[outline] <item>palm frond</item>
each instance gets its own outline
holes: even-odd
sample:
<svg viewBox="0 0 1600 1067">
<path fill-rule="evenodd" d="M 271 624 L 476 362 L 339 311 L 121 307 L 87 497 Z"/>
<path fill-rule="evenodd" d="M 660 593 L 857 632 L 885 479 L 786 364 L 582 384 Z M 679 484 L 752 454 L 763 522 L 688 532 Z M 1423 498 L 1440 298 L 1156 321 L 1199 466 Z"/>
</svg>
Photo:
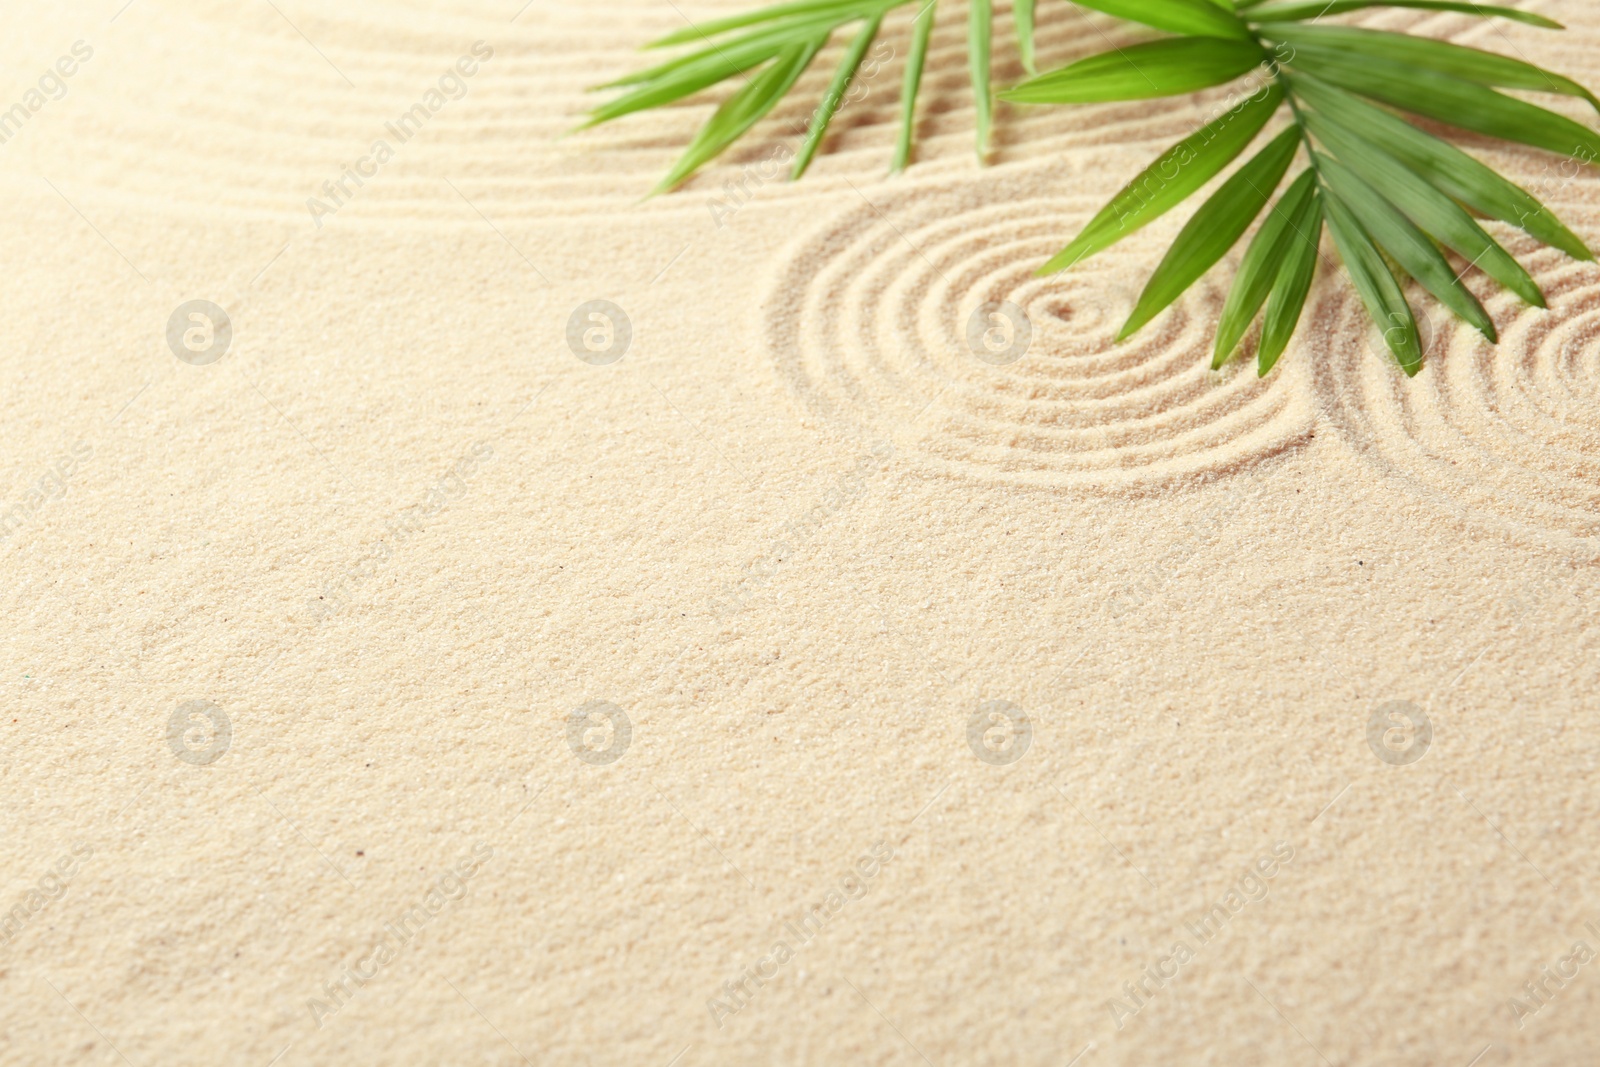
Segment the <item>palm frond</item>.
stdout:
<svg viewBox="0 0 1600 1067">
<path fill-rule="evenodd" d="M 1390 7 L 1459 13 L 1487 17 L 1499 17 L 1543 28 L 1558 29 L 1565 28 L 1559 23 L 1536 14 L 1509 7 L 1437 0 L 1296 0 L 1289 2 L 1265 4 L 1263 0 L 1240 0 L 1235 6 L 1240 10 L 1250 10 L 1254 22 L 1312 20 L 1374 7 Z"/>
<path fill-rule="evenodd" d="M 900 127 L 891 169 L 899 171 L 910 162 L 915 135 L 916 105 L 934 23 L 936 0 L 795 0 L 687 27 L 650 43 L 648 49 L 697 46 L 690 52 L 595 88 L 622 92 L 590 111 L 582 130 L 641 111 L 669 105 L 723 82 L 743 77 L 747 80 L 718 109 L 655 191 L 673 188 L 730 145 L 787 95 L 815 57 L 841 29 L 855 33 L 820 103 L 813 112 L 790 176 L 800 178 L 812 161 L 891 11 L 915 4 L 902 91 Z M 993 113 L 991 0 L 968 0 L 968 55 L 975 96 L 977 149 L 980 159 L 986 154 Z M 1018 48 L 1029 70 L 1033 65 L 1034 4 L 1021 0 L 1015 11 Z M 1208 5 L 1210 0 L 1181 0 Z"/>
<path fill-rule="evenodd" d="M 878 14 L 865 23 L 842 60 L 822 101 L 815 112 L 804 142 L 793 166 L 792 176 L 798 178 L 804 173 L 822 140 L 829 124 L 841 105 L 853 79 L 865 58 L 867 50 L 875 39 L 883 17 Z"/>
<path fill-rule="evenodd" d="M 1035 61 L 1034 39 L 1035 17 L 1035 0 L 1013 0 L 1013 17 L 1021 60 L 1026 71 L 1031 74 L 1037 73 Z"/>
<path fill-rule="evenodd" d="M 1558 23 L 1512 7 L 1422 0 L 1076 0 L 1082 6 L 1181 35 L 1087 58 L 1025 81 L 1000 97 L 1031 104 L 1145 99 L 1219 85 L 1259 70 L 1268 85 L 1173 147 L 1123 190 L 1040 273 L 1066 269 L 1134 232 L 1203 188 L 1256 139 L 1280 106 L 1287 104 L 1292 122 L 1221 184 L 1186 224 L 1149 280 L 1120 336 L 1130 336 L 1180 296 L 1233 246 L 1261 214 L 1302 149 L 1307 164 L 1268 213 L 1244 254 L 1218 324 L 1212 366 L 1233 358 L 1258 315 L 1263 318 L 1256 367 L 1265 376 L 1285 349 L 1304 310 L 1325 222 L 1353 286 L 1401 369 L 1413 376 L 1424 362 L 1420 334 L 1403 283 L 1411 279 L 1448 310 L 1495 342 L 1495 325 L 1446 252 L 1532 306 L 1544 306 L 1544 296 L 1530 274 L 1473 216 L 1505 222 L 1577 259 L 1593 261 L 1589 248 L 1533 196 L 1462 150 L 1401 117 L 1409 114 L 1467 131 L 1566 155 L 1582 165 L 1600 159 L 1600 134 L 1583 124 L 1499 90 L 1537 91 L 1582 99 L 1600 111 L 1600 99 L 1572 79 L 1507 56 L 1395 32 L 1308 23 L 1320 16 L 1379 6 L 1456 12 L 1559 29 Z"/>
<path fill-rule="evenodd" d="M 1306 304 L 1325 225 L 1358 294 L 1402 369 L 1414 375 L 1423 363 L 1420 338 L 1404 285 L 1408 279 L 1494 342 L 1495 325 L 1448 255 L 1535 307 L 1545 303 L 1536 281 L 1478 220 L 1504 222 L 1579 260 L 1595 259 L 1588 246 L 1532 195 L 1461 149 L 1402 117 L 1410 115 L 1481 135 L 1566 155 L 1583 165 L 1600 159 L 1600 133 L 1582 123 L 1501 91 L 1542 92 L 1582 100 L 1600 113 L 1600 98 L 1572 79 L 1509 56 L 1402 33 L 1322 23 L 1323 17 L 1378 7 L 1459 13 L 1560 30 L 1555 21 L 1514 7 L 1438 0 L 1074 0 L 1079 6 L 1174 35 L 1093 55 L 1047 74 L 1035 73 L 1035 1 L 1014 0 L 1013 19 L 1022 65 L 1032 76 L 999 97 L 1023 105 L 1139 100 L 1179 95 L 1263 74 L 1264 86 L 1172 147 L 1118 193 L 1040 273 L 1065 270 L 1147 225 L 1197 193 L 1239 158 L 1286 104 L 1292 121 L 1222 183 L 1186 224 L 1154 272 L 1120 335 L 1131 335 L 1176 300 L 1234 246 L 1267 210 L 1242 260 L 1218 325 L 1212 365 L 1233 359 L 1258 318 L 1257 370 L 1265 376 L 1288 346 Z M 799 178 L 813 161 L 891 12 L 913 4 L 892 170 L 907 167 L 914 148 L 918 101 L 938 0 L 790 0 L 673 32 L 647 47 L 692 49 L 602 87 L 618 94 L 590 111 L 586 127 L 677 102 L 723 82 L 741 78 L 655 190 L 671 189 L 734 143 L 781 102 L 837 32 L 851 33 L 840 62 L 802 134 L 791 177 Z M 967 0 L 968 67 L 975 93 L 977 154 L 984 156 L 993 119 L 991 0 Z M 1302 153 L 1307 165 L 1270 209 L 1268 203 Z"/>
<path fill-rule="evenodd" d="M 992 116 L 993 99 L 990 81 L 992 18 L 991 0 L 968 0 L 969 20 L 969 65 L 976 106 L 976 134 L 978 155 L 981 159 L 987 148 Z"/>
<path fill-rule="evenodd" d="M 915 108 L 935 20 L 936 0 L 926 0 L 914 20 L 911 42 L 903 79 L 900 126 L 896 150 L 891 168 L 895 172 L 902 171 L 909 163 L 915 135 Z"/>
</svg>

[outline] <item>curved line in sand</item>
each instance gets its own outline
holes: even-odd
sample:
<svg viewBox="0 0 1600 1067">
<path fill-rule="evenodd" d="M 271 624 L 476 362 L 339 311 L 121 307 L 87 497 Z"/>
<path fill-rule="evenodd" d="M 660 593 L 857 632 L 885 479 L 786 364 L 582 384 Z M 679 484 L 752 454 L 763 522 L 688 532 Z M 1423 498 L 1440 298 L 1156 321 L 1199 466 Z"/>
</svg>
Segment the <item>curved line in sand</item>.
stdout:
<svg viewBox="0 0 1600 1067">
<path fill-rule="evenodd" d="M 1346 289 L 1327 289 L 1309 331 L 1306 356 L 1314 366 L 1319 403 L 1355 451 L 1394 482 L 1449 513 L 1469 516 L 1482 525 L 1567 550 L 1600 551 L 1600 271 L 1546 248 L 1535 251 L 1525 238 L 1512 247 L 1546 292 L 1549 310 L 1529 309 L 1504 292 L 1485 299 L 1485 305 L 1500 327 L 1497 347 L 1426 299 L 1413 302 L 1433 339 L 1423 371 L 1413 380 L 1404 379 L 1385 355 L 1355 296 Z M 1593 231 L 1570 211 L 1561 212 L 1580 233 Z M 1352 334 L 1365 334 L 1365 342 L 1347 343 Z"/>
<path fill-rule="evenodd" d="M 876 204 L 861 201 L 789 247 L 764 303 L 768 340 L 780 372 L 810 410 L 854 429 L 916 435 L 918 464 L 938 473 L 1008 484 L 1131 491 L 1243 469 L 1309 438 L 1314 423 L 1305 374 L 1291 357 L 1264 381 L 1245 359 L 1216 374 L 1209 370 L 1211 331 L 1226 294 L 1222 274 L 1204 279 L 1173 307 L 1124 344 L 1113 341 L 1149 271 L 1144 258 L 1112 250 L 1052 279 L 1031 275 L 1099 205 L 1087 198 L 1040 195 L 1045 182 L 995 174 L 981 182 L 871 192 Z M 1007 365 L 992 365 L 972 351 L 967 325 L 979 305 L 1007 302 L 1022 308 L 1032 331 L 1026 355 Z"/>
</svg>

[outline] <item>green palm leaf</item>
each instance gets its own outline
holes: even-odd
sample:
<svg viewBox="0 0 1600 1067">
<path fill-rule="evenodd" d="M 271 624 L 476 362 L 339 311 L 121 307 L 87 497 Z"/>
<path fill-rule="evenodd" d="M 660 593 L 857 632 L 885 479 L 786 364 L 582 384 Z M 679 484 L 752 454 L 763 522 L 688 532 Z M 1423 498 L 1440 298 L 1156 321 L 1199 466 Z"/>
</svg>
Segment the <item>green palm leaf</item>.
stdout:
<svg viewBox="0 0 1600 1067">
<path fill-rule="evenodd" d="M 895 172 L 901 171 L 908 165 L 914 137 L 915 121 L 915 108 L 933 28 L 936 10 L 936 0 L 924 0 L 924 5 L 914 20 L 912 40 L 904 75 L 900 131 L 891 170 Z"/>
<path fill-rule="evenodd" d="M 1348 129 L 1359 129 L 1366 138 L 1403 161 L 1407 167 L 1468 208 L 1486 217 L 1516 225 L 1538 240 L 1585 262 L 1595 258 L 1585 244 L 1531 195 L 1463 151 L 1407 123 L 1383 109 L 1375 107 L 1313 77 L 1298 74 L 1290 80 L 1296 95 Z"/>
<path fill-rule="evenodd" d="M 1013 17 L 1018 40 L 1019 53 L 1025 70 L 1030 74 L 1036 74 L 1034 42 L 1035 16 L 1035 0 L 1014 0 L 1013 9 Z"/>
<path fill-rule="evenodd" d="M 1033 104 L 1121 101 L 1175 95 L 1222 84 L 1245 74 L 1265 61 L 1266 55 L 1259 43 L 1201 36 L 1165 39 L 1092 55 L 1058 71 L 1033 78 L 1002 94 L 1003 100 Z"/>
<path fill-rule="evenodd" d="M 1301 174 L 1271 212 L 1251 243 L 1230 291 L 1217 327 L 1212 365 L 1215 370 L 1227 361 L 1271 292 L 1284 259 L 1292 250 L 1292 229 L 1306 204 L 1316 193 L 1315 175 L 1309 168 Z"/>
<path fill-rule="evenodd" d="M 1240 9 L 1250 8 L 1249 16 L 1252 22 L 1316 19 L 1374 7 L 1392 7 L 1450 12 L 1503 18 L 1545 28 L 1563 29 L 1561 24 L 1542 16 L 1508 7 L 1436 0 L 1304 0 L 1260 6 L 1261 0 L 1239 4 Z"/>
<path fill-rule="evenodd" d="M 1460 318 L 1476 327 L 1492 342 L 1498 339 L 1492 321 L 1477 299 L 1464 287 L 1437 246 L 1380 193 L 1343 165 L 1326 156 L 1316 156 L 1315 161 L 1326 190 L 1354 214 L 1370 237 L 1397 262 L 1399 266 Z"/>
<path fill-rule="evenodd" d="M 769 66 L 721 105 L 679 160 L 654 190 L 660 192 L 673 187 L 706 162 L 724 150 L 770 110 L 798 78 L 821 47 L 821 39 L 790 46 Z"/>
<path fill-rule="evenodd" d="M 992 16 L 990 0 L 968 0 L 969 16 L 969 64 L 976 105 L 976 133 L 977 151 L 981 159 L 987 149 L 990 127 L 992 123 L 992 89 L 990 83 Z"/>
<path fill-rule="evenodd" d="M 1322 194 L 1318 189 L 1312 195 L 1282 237 L 1289 245 L 1279 263 L 1278 273 L 1267 301 L 1258 353 L 1258 376 L 1263 377 L 1270 371 L 1286 348 L 1296 328 L 1313 281 L 1323 220 Z"/>
<path fill-rule="evenodd" d="M 882 16 L 877 16 L 868 21 L 858 34 L 839 66 L 822 102 L 817 109 L 792 169 L 792 178 L 798 178 L 804 174 L 823 138 L 831 120 L 838 110 L 850 85 L 879 29 Z"/>
<path fill-rule="evenodd" d="M 1325 201 L 1325 214 L 1347 271 L 1373 322 L 1382 329 L 1385 342 L 1409 377 L 1420 371 L 1423 354 L 1417 325 L 1411 309 L 1382 255 L 1352 213 L 1337 198 L 1329 197 Z"/>
<path fill-rule="evenodd" d="M 1559 23 L 1514 7 L 1436 0 L 1075 0 L 1078 6 L 1175 35 L 1110 50 L 1045 73 L 1035 71 L 1036 1 L 1013 0 L 1017 52 L 1029 77 L 997 97 L 1017 104 L 1065 104 L 1146 99 L 1194 93 L 1259 72 L 1267 81 L 1167 150 L 1118 193 L 1039 273 L 1063 271 L 1147 226 L 1220 178 L 1220 183 L 1181 229 L 1150 278 L 1118 339 L 1147 325 L 1227 254 L 1267 214 L 1246 248 L 1217 325 L 1211 363 L 1219 368 L 1235 357 L 1258 320 L 1257 374 L 1266 375 L 1287 349 L 1309 299 L 1326 225 L 1353 287 L 1405 373 L 1417 374 L 1423 357 L 1414 314 L 1401 286 L 1407 277 L 1493 342 L 1496 326 L 1461 276 L 1470 269 L 1536 307 L 1545 300 L 1532 276 L 1480 220 L 1506 223 L 1579 260 L 1594 261 L 1590 248 L 1535 197 L 1458 147 L 1406 120 L 1403 112 L 1486 136 L 1564 154 L 1574 169 L 1600 159 L 1600 134 L 1587 125 L 1499 90 L 1541 92 L 1581 99 L 1600 112 L 1600 97 L 1570 78 L 1514 57 L 1401 33 L 1322 23 L 1324 17 L 1379 7 L 1458 13 L 1560 29 Z M 908 8 L 909 33 L 892 170 L 909 165 L 938 0 L 789 0 L 672 32 L 649 46 L 689 51 L 605 85 L 618 95 L 590 110 L 586 126 L 677 103 L 727 80 L 739 80 L 657 188 L 670 189 L 722 152 L 772 111 L 841 28 L 850 32 L 839 63 L 801 138 L 792 177 L 809 168 L 853 85 L 869 71 L 868 56 L 896 9 Z M 975 98 L 977 151 L 983 157 L 993 122 L 993 0 L 967 0 L 967 60 Z M 1222 177 L 1286 103 L 1291 123 L 1230 175 Z M 1268 206 L 1303 146 L 1308 163 L 1274 205 Z"/>
<path fill-rule="evenodd" d="M 1507 222 L 1580 260 L 1594 259 L 1587 246 L 1535 198 L 1465 152 L 1397 116 L 1400 110 L 1489 136 L 1569 154 L 1579 165 L 1600 159 L 1600 134 L 1576 121 L 1500 92 L 1500 88 L 1548 92 L 1581 98 L 1600 109 L 1595 96 L 1576 82 L 1518 59 L 1401 34 L 1339 26 L 1301 25 L 1300 20 L 1380 5 L 1362 0 L 1196 0 L 1212 12 L 1155 0 L 1079 0 L 1083 6 L 1186 34 L 1113 51 L 1031 78 L 1001 97 L 1021 102 L 1081 102 L 1167 95 L 1225 83 L 1267 61 L 1272 88 L 1172 147 L 1118 195 L 1041 272 L 1064 269 L 1140 228 L 1198 191 L 1234 159 L 1284 101 L 1293 123 L 1225 181 L 1185 224 L 1152 276 L 1120 336 L 1127 337 L 1164 310 L 1244 236 L 1304 144 L 1310 165 L 1295 178 L 1248 244 L 1217 325 L 1212 361 L 1219 368 L 1233 357 L 1259 313 L 1264 317 L 1257 352 L 1258 374 L 1268 374 L 1286 349 L 1302 314 L 1316 270 L 1322 227 L 1327 224 L 1354 289 L 1405 373 L 1417 374 L 1423 357 L 1415 318 L 1395 271 L 1402 271 L 1452 312 L 1495 341 L 1495 324 L 1446 256 L 1445 248 L 1529 304 L 1543 307 L 1543 296 L 1531 275 L 1471 214 Z M 1385 6 L 1459 12 L 1557 26 L 1549 20 L 1510 8 L 1419 0 L 1393 0 Z M 1189 18 L 1222 18 L 1245 26 L 1244 38 L 1199 29 Z"/>
<path fill-rule="evenodd" d="M 742 14 L 692 25 L 662 37 L 650 43 L 646 48 L 660 48 L 708 41 L 715 36 L 761 23 L 803 20 L 832 20 L 836 24 L 849 18 L 882 11 L 892 5 L 879 0 L 799 0 L 795 2 L 782 3 Z"/>
<path fill-rule="evenodd" d="M 1210 123 L 1168 150 L 1113 198 L 1064 250 L 1039 269 L 1040 274 L 1054 273 L 1071 266 L 1147 225 L 1194 193 L 1231 162 L 1252 141 L 1284 99 L 1280 90 L 1274 86 L 1259 98 L 1254 97 Z"/>
<path fill-rule="evenodd" d="M 1081 6 L 1178 34 L 1199 35 L 1250 40 L 1250 34 L 1245 24 L 1230 11 L 1209 0 L 1075 0 Z"/>
<path fill-rule="evenodd" d="M 1117 337 L 1124 340 L 1179 297 L 1230 249 L 1260 212 L 1285 173 L 1300 144 L 1299 132 L 1288 128 L 1227 180 L 1185 226 L 1146 286 L 1132 314 Z"/>
<path fill-rule="evenodd" d="M 1411 65 L 1488 86 L 1550 92 L 1583 98 L 1600 111 L 1600 98 L 1571 79 L 1520 60 L 1477 49 L 1403 34 L 1347 27 L 1319 26 L 1282 23 L 1265 27 L 1264 37 L 1289 44 L 1296 51 L 1379 60 L 1404 66 Z"/>
<path fill-rule="evenodd" d="M 798 41 L 810 40 L 829 31 L 831 23 L 813 21 L 808 23 L 756 31 L 723 45 L 711 47 L 674 61 L 662 64 L 634 78 L 621 80 L 608 87 L 638 86 L 591 111 L 589 120 L 579 129 L 598 125 L 635 112 L 671 103 L 771 60 Z"/>
<path fill-rule="evenodd" d="M 1291 68 L 1302 68 L 1334 84 L 1358 94 L 1460 128 L 1569 155 L 1587 152 L 1590 159 L 1600 155 L 1600 135 L 1576 122 L 1532 104 L 1502 94 L 1479 84 L 1425 69 L 1382 66 L 1358 58 L 1326 53 L 1300 52 L 1291 62 Z"/>
<path fill-rule="evenodd" d="M 1317 139 L 1370 186 L 1384 190 L 1387 199 L 1430 236 L 1459 255 L 1531 305 L 1545 307 L 1543 295 L 1531 276 L 1456 202 L 1380 148 L 1364 140 L 1360 135 L 1327 121 L 1314 111 L 1302 113 L 1307 127 Z"/>
<path fill-rule="evenodd" d="M 901 105 L 900 131 L 891 169 L 901 170 L 910 162 L 916 121 L 915 108 L 931 37 L 937 0 L 794 0 L 689 26 L 650 42 L 648 49 L 694 46 L 692 51 L 597 87 L 622 94 L 592 109 L 578 129 L 585 129 L 639 112 L 674 104 L 728 80 L 744 79 L 703 128 L 655 192 L 673 188 L 731 145 L 790 91 L 813 58 L 841 28 L 854 33 L 836 72 L 802 135 L 791 177 L 800 178 L 814 159 L 849 88 L 858 78 L 886 17 L 896 9 L 914 7 Z M 980 160 L 985 153 L 993 121 L 991 0 L 967 0 L 969 60 L 975 97 L 977 146 Z M 1033 61 L 1034 4 L 1024 2 L 1014 11 L 1019 49 L 1030 68 Z M 1213 6 L 1205 0 L 1160 0 L 1165 4 Z M 1218 14 L 1243 27 L 1230 13 Z M 752 112 L 753 101 L 766 105 Z"/>
</svg>

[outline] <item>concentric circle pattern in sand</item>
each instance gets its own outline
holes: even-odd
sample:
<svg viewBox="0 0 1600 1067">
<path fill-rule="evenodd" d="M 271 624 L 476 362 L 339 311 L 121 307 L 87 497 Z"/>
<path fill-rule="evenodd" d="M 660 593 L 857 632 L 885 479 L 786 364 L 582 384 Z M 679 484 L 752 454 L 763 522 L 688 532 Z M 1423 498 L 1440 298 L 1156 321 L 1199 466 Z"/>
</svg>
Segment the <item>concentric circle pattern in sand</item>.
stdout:
<svg viewBox="0 0 1600 1067">
<path fill-rule="evenodd" d="M 1423 371 L 1408 380 L 1376 344 L 1350 341 L 1373 331 L 1357 298 L 1344 284 L 1330 290 L 1307 331 L 1306 359 L 1314 366 L 1318 393 L 1347 440 L 1385 475 L 1453 513 L 1466 513 L 1493 527 L 1532 535 L 1565 549 L 1590 552 L 1600 547 L 1600 270 L 1547 249 L 1519 256 L 1545 289 L 1549 310 L 1528 309 L 1504 293 L 1485 303 L 1501 329 L 1497 347 L 1432 303 L 1414 300 L 1419 316 L 1431 321 L 1433 339 Z"/>
<path fill-rule="evenodd" d="M 1310 434 L 1313 415 L 1303 371 L 1291 357 L 1264 381 L 1245 360 L 1218 373 L 1208 370 L 1212 332 L 1232 270 L 1219 269 L 1126 343 L 1113 341 L 1150 269 L 1148 248 L 1121 254 L 1116 247 L 1063 274 L 1041 279 L 1033 274 L 1090 216 L 1099 203 L 1086 197 L 1037 195 L 1038 184 L 992 177 L 986 182 L 889 193 L 871 187 L 849 208 L 789 249 L 766 302 L 768 337 L 781 372 L 812 411 L 856 428 L 917 442 L 917 462 L 942 473 L 1016 484 L 1129 490 L 1238 470 L 1286 448 Z M 1008 302 L 1021 309 L 1031 334 L 1025 356 L 1001 366 L 979 357 L 968 334 L 975 310 Z M 995 318 L 978 328 L 994 325 L 996 346 L 1016 336 L 1011 326 Z"/>
</svg>

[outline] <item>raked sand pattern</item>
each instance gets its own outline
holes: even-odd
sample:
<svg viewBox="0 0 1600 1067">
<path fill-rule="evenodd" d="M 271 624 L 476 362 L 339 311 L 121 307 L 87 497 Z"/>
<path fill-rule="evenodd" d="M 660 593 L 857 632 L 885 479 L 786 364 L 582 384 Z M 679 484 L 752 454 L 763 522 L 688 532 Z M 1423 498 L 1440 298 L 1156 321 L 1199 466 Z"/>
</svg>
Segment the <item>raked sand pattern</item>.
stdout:
<svg viewBox="0 0 1600 1067">
<path fill-rule="evenodd" d="M 1450 513 L 1466 513 L 1496 529 L 1514 529 L 1591 558 L 1600 550 L 1600 484 L 1594 477 L 1600 448 L 1600 290 L 1594 269 L 1547 250 L 1534 251 L 1523 241 L 1526 262 L 1547 296 L 1548 310 L 1531 310 L 1502 294 L 1485 305 L 1505 327 L 1498 349 L 1436 308 L 1429 311 L 1426 328 L 1431 357 L 1426 373 L 1410 389 L 1380 372 L 1372 355 L 1380 341 L 1354 299 L 1330 300 L 1318 313 L 1310 347 L 1325 408 L 1356 453 L 1376 464 L 1393 483 L 1405 484 Z M 1366 344 L 1348 345 L 1348 337 L 1366 330 Z"/>
<path fill-rule="evenodd" d="M 711 1065 L 1589 1067 L 1600 1044 L 1600 408 L 1600 268 L 1511 240 L 1551 298 L 1542 312 L 1493 296 L 1496 348 L 1429 305 L 1428 365 L 1409 381 L 1373 345 L 1330 243 L 1298 338 L 1265 380 L 1247 357 L 1213 373 L 1209 338 L 1231 273 L 1220 268 L 1125 344 L 1114 337 L 1184 212 L 1053 279 L 1032 273 L 1129 177 L 1218 108 L 1222 95 L 1072 109 L 999 107 L 988 166 L 974 160 L 963 4 L 941 0 L 911 170 L 889 177 L 910 10 L 890 15 L 872 66 L 803 183 L 776 174 L 845 44 L 836 41 L 775 115 L 678 193 L 644 200 L 718 95 L 573 136 L 593 85 L 639 68 L 645 41 L 751 0 L 351 0 L 64 0 L 0 14 L 0 108 L 27 112 L 0 142 L 0 678 L 0 1065 Z M 1508 53 L 1600 84 L 1600 12 L 1582 0 L 1518 0 L 1571 26 L 1564 35 L 1423 10 L 1358 18 Z M 1466 138 L 1598 244 L 1600 172 Z M 1053 0 L 1038 4 L 1043 67 L 1145 39 L 1136 28 Z M 996 77 L 1018 80 L 1009 3 L 996 3 Z"/>
<path fill-rule="evenodd" d="M 856 202 L 789 252 L 767 298 L 768 330 L 781 369 L 800 395 L 825 415 L 858 421 L 860 431 L 910 430 L 920 442 L 919 459 L 931 467 L 1021 485 L 1134 489 L 1241 469 L 1307 438 L 1314 421 L 1299 368 L 1262 380 L 1247 360 L 1214 374 L 1200 358 L 1227 293 L 1218 280 L 1206 279 L 1157 324 L 1121 345 L 1113 340 L 1137 300 L 1140 263 L 1116 249 L 1059 278 L 1038 278 L 1034 271 L 1059 248 L 1060 234 L 1085 224 L 1098 205 L 1087 198 L 1039 195 L 1040 187 L 1081 182 L 1058 171 L 1048 177 L 1028 172 Z"/>
</svg>

